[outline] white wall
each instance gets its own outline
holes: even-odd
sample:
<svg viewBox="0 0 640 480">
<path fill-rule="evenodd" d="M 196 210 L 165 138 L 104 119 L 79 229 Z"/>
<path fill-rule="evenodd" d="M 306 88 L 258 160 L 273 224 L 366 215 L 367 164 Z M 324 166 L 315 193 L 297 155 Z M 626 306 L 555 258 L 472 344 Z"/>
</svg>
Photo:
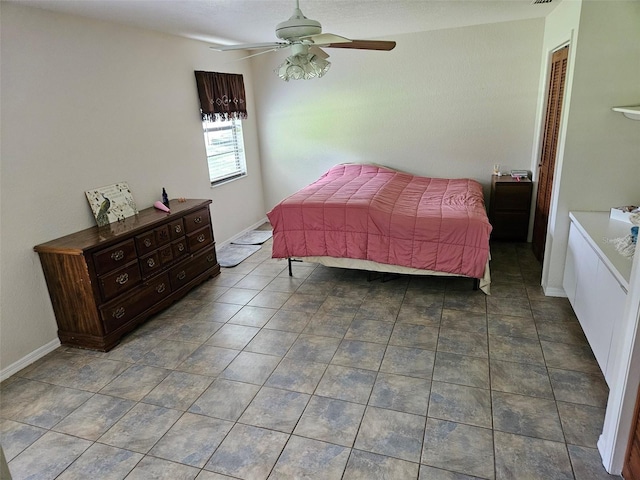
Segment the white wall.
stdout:
<svg viewBox="0 0 640 480">
<path fill-rule="evenodd" d="M 535 219 L 535 214 L 538 183 L 538 166 L 541 156 L 543 144 L 543 132 L 547 103 L 551 62 L 553 52 L 564 46 L 569 45 L 568 63 L 566 73 L 564 95 L 559 133 L 554 176 L 554 188 L 552 192 L 552 202 L 549 215 L 548 239 L 546 243 L 543 273 L 541 282 L 547 294 L 555 296 L 565 296 L 564 290 L 547 286 L 547 280 L 553 245 L 553 226 L 557 217 L 556 209 L 559 186 L 561 182 L 567 126 L 570 113 L 570 100 L 572 95 L 573 77 L 575 68 L 579 26 L 582 0 L 563 0 L 563 2 L 546 17 L 542 53 L 538 108 L 534 138 L 535 145 L 531 165 L 534 183 L 534 191 L 530 224 L 532 229 Z"/>
<path fill-rule="evenodd" d="M 1 260 L 0 367 L 4 369 L 57 338 L 55 320 L 37 254 L 32 251 L 34 245 L 95 225 L 84 190 L 127 180 L 139 208 L 150 207 L 165 187 L 171 197 L 212 198 L 212 218 L 217 242 L 225 241 L 265 217 L 251 74 L 247 62 L 228 63 L 230 56 L 211 51 L 205 43 L 2 3 L 1 23 L 2 117 L 1 209 L 2 231 Z M 212 189 L 209 184 L 194 74 L 194 70 L 204 70 L 243 73 L 247 90 L 249 118 L 244 127 L 249 177 Z"/>
<path fill-rule="evenodd" d="M 493 164 L 500 163 L 505 170 L 530 168 L 538 92 L 544 19 L 530 20 L 401 35 L 394 37 L 398 46 L 391 52 L 326 49 L 333 65 L 324 78 L 311 80 L 283 82 L 272 72 L 287 54 L 280 52 L 256 57 L 253 64 L 266 204 L 267 209 L 292 192 L 314 180 L 334 164 L 346 162 L 373 162 L 423 175 L 441 177 L 471 177 L 488 186 Z"/>
<path fill-rule="evenodd" d="M 559 152 L 558 176 L 554 181 L 554 193 L 553 214 L 550 219 L 543 279 L 545 292 L 561 292 L 569 224 L 568 212 L 572 210 L 608 211 L 611 206 L 640 203 L 638 184 L 640 177 L 640 122 L 630 120 L 611 110 L 613 106 L 640 104 L 640 1 L 596 1 L 582 1 L 578 39 L 575 43 L 574 67 L 564 141 Z"/>
</svg>

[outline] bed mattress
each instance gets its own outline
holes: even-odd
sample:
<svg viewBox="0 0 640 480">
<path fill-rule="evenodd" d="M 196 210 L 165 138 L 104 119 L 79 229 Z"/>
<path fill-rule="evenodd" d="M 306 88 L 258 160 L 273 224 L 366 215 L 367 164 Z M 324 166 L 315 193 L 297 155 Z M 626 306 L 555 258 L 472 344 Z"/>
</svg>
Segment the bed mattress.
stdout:
<svg viewBox="0 0 640 480">
<path fill-rule="evenodd" d="M 417 176 L 374 165 L 345 164 L 333 167 L 316 181 L 280 202 L 267 215 L 273 227 L 273 258 L 305 257 L 328 257 L 365 260 L 379 263 L 483 279 L 489 256 L 489 236 L 492 229 L 487 217 L 481 184 L 471 179 L 443 179 Z"/>
</svg>

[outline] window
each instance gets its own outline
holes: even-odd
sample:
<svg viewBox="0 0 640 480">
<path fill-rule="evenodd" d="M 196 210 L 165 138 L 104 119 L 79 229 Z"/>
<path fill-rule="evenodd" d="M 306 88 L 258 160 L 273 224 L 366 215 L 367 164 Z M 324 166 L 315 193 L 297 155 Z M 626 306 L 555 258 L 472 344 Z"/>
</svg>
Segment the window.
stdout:
<svg viewBox="0 0 640 480">
<path fill-rule="evenodd" d="M 196 84 L 200 103 L 200 111 L 202 120 L 208 165 L 211 185 L 215 185 L 247 175 L 241 119 L 247 119 L 246 102 L 243 75 L 213 72 L 195 71 Z"/>
<path fill-rule="evenodd" d="M 219 184 L 246 175 L 247 171 L 244 150 L 244 145 L 241 119 L 234 119 L 212 122 L 205 120 L 203 124 L 205 145 L 211 185 Z"/>
</svg>

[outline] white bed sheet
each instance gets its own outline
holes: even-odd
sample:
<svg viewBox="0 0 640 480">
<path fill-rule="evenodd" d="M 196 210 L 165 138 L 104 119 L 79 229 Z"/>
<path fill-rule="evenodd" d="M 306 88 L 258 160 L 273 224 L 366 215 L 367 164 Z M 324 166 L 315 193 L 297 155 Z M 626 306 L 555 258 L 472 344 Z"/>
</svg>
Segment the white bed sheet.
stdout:
<svg viewBox="0 0 640 480">
<path fill-rule="evenodd" d="M 318 263 L 326 266 L 389 273 L 416 275 L 451 276 L 452 277 L 461 276 L 449 273 L 418 269 L 408 267 L 378 263 L 373 261 L 356 259 L 329 257 L 330 256 L 312 256 L 308 257 L 292 257 L 292 260 L 298 260 L 311 263 Z M 486 264 L 483 277 L 480 280 L 479 287 L 485 294 L 490 295 L 490 289 L 491 279 L 489 263 L 490 257 Z"/>
</svg>

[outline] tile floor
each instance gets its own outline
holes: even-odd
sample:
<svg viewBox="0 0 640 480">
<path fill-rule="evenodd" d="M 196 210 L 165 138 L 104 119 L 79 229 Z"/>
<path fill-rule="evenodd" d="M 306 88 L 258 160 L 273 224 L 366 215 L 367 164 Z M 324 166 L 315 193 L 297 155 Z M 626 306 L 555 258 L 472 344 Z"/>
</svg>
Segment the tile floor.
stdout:
<svg viewBox="0 0 640 480">
<path fill-rule="evenodd" d="M 492 247 L 492 296 L 472 291 L 470 279 L 400 278 L 386 282 L 368 282 L 366 273 L 294 263 L 294 278 L 288 278 L 285 262 L 269 259 L 270 242 L 245 262 L 200 286 L 177 304 L 137 329 L 111 352 L 103 353 L 62 347 L 2 383 L 0 414 L 1 440 L 14 480 L 25 479 L 266 479 L 410 479 L 457 480 L 482 479 L 610 479 L 602 467 L 596 445 L 605 411 L 608 390 L 567 300 L 543 297 L 539 285 L 540 269 L 527 244 L 497 244 Z"/>
</svg>

